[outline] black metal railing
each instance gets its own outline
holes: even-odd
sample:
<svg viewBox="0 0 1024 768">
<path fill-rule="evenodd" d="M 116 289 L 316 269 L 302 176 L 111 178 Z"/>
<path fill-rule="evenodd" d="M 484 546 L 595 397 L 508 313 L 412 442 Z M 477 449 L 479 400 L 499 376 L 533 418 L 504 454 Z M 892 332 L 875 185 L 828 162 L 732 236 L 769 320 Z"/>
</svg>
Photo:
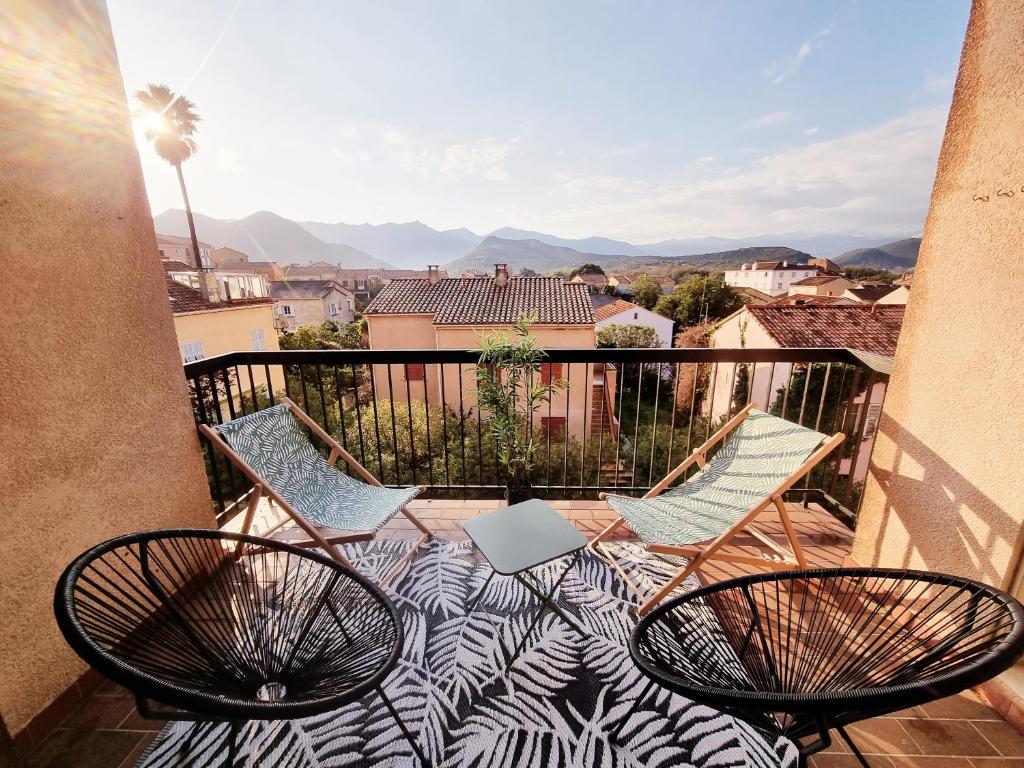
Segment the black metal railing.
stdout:
<svg viewBox="0 0 1024 768">
<path fill-rule="evenodd" d="M 637 495 L 647 491 L 734 413 L 751 401 L 775 414 L 826 433 L 845 432 L 844 446 L 811 472 L 791 495 L 819 502 L 852 527 L 888 374 L 887 360 L 844 349 L 548 349 L 551 374 L 568 382 L 568 389 L 528 416 L 539 445 L 532 481 L 536 495 L 551 498 L 594 498 L 603 490 Z M 185 364 L 197 423 L 216 424 L 259 410 L 289 396 L 386 485 L 425 484 L 433 497 L 497 497 L 506 483 L 485 415 L 477 410 L 473 390 L 478 354 L 475 350 L 240 351 Z M 220 520 L 231 516 L 252 485 L 204 440 L 208 475 Z"/>
</svg>

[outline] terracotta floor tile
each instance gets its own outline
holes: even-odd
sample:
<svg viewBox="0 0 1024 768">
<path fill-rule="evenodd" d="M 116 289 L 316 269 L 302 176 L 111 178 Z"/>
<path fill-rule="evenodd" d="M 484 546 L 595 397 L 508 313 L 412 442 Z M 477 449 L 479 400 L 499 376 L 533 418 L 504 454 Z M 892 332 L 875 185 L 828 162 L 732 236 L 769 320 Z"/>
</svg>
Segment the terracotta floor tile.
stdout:
<svg viewBox="0 0 1024 768">
<path fill-rule="evenodd" d="M 820 753 L 811 757 L 808 762 L 809 768 L 863 768 L 856 757 L 851 754 L 831 753 Z M 885 756 L 872 756 L 870 760 L 872 768 L 892 768 L 892 762 Z"/>
<path fill-rule="evenodd" d="M 943 757 L 931 755 L 927 756 L 890 756 L 889 759 L 895 768 L 973 768 L 970 760 L 965 757 Z"/>
<path fill-rule="evenodd" d="M 992 758 L 970 758 L 970 764 L 975 768 L 1022 768 L 1024 765 L 1024 759 L 1020 758 L 1006 757 L 994 757 Z"/>
<path fill-rule="evenodd" d="M 923 754 L 932 755 L 993 756 L 999 754 L 973 726 L 970 722 L 962 720 L 911 719 L 899 721 L 910 735 Z"/>
<path fill-rule="evenodd" d="M 128 754 L 117 768 L 134 768 L 136 763 L 159 733 L 158 732 L 143 735 L 140 741 L 132 751 Z"/>
<path fill-rule="evenodd" d="M 82 705 L 71 714 L 61 727 L 69 729 L 79 729 L 86 728 L 91 730 L 116 728 L 134 708 L 134 699 L 114 696 L 90 696 Z"/>
<path fill-rule="evenodd" d="M 964 692 L 957 695 L 948 697 L 922 705 L 922 709 L 929 717 L 947 719 L 998 720 L 1002 719 L 978 698 L 973 692 Z"/>
<path fill-rule="evenodd" d="M 903 723 L 910 722 L 888 718 L 876 718 L 848 726 L 846 730 L 860 750 L 867 754 L 913 754 L 923 754 L 914 741 L 903 727 Z"/>
<path fill-rule="evenodd" d="M 145 736 L 137 732 L 123 732 L 114 730 L 80 731 L 61 730 L 55 732 L 25 759 L 25 768 L 109 768 L 120 765 L 135 749 Z"/>
<path fill-rule="evenodd" d="M 1024 736 L 1003 720 L 994 722 L 973 722 L 973 726 L 998 750 L 998 754 L 1007 757 L 1024 758 Z M 978 756 L 984 756 L 985 753 L 978 752 Z"/>
</svg>

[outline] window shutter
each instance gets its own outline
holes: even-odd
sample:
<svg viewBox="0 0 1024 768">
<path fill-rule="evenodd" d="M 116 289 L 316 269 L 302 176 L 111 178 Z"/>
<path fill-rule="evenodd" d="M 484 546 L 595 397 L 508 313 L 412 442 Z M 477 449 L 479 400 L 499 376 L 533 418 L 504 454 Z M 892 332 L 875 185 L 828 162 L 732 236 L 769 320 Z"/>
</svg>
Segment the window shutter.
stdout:
<svg viewBox="0 0 1024 768">
<path fill-rule="evenodd" d="M 406 379 L 409 381 L 421 381 L 425 379 L 425 364 L 406 364 L 405 368 L 406 370 Z"/>
</svg>

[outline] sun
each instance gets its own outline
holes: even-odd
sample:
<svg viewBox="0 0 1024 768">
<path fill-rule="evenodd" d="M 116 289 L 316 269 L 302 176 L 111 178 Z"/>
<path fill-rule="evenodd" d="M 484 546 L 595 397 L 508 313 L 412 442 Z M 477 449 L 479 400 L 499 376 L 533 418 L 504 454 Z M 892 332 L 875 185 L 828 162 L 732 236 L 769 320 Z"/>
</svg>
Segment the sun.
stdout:
<svg viewBox="0 0 1024 768">
<path fill-rule="evenodd" d="M 167 131 L 169 127 L 167 121 L 162 113 L 146 110 L 141 116 L 141 121 L 146 131 L 156 134 L 163 133 Z"/>
</svg>

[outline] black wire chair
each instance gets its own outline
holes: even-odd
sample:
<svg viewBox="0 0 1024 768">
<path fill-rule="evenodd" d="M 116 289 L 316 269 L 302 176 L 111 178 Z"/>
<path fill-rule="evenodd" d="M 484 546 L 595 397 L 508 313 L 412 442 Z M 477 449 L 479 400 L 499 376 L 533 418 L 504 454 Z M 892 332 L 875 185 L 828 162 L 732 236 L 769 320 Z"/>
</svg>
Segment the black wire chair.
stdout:
<svg viewBox="0 0 1024 768">
<path fill-rule="evenodd" d="M 134 693 L 141 716 L 163 719 L 230 722 L 227 765 L 234 763 L 238 731 L 243 721 L 301 718 L 329 712 L 376 690 L 423 766 L 426 759 L 381 686 L 399 659 L 404 633 L 396 609 L 380 589 L 359 574 L 316 552 L 253 536 L 206 530 L 165 530 L 128 535 L 105 542 L 83 553 L 66 568 L 55 589 L 54 608 L 58 624 L 70 646 L 95 669 Z M 151 701 L 176 710 L 153 709 Z"/>
<path fill-rule="evenodd" d="M 951 695 L 991 678 L 1012 665 L 1024 650 L 1024 608 L 1015 600 L 997 589 L 974 581 L 941 574 L 914 571 L 858 568 L 791 571 L 742 577 L 702 588 L 663 604 L 641 620 L 630 635 L 630 654 L 649 682 L 611 736 L 616 740 L 655 684 L 726 712 L 776 736 L 784 736 L 796 744 L 802 767 L 808 757 L 831 744 L 830 729 L 836 729 L 863 767 L 869 765 L 846 731 L 844 725 Z"/>
</svg>

